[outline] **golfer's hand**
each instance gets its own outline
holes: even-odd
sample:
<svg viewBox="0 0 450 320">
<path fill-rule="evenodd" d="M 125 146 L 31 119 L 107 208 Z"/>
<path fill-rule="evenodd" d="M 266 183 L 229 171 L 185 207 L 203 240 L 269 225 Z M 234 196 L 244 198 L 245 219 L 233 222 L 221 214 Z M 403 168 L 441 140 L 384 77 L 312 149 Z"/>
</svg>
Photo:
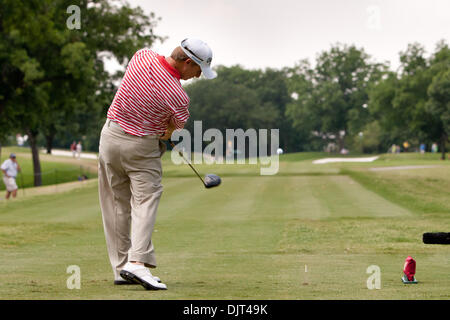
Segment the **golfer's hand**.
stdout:
<svg viewBox="0 0 450 320">
<path fill-rule="evenodd" d="M 166 130 L 164 135 L 159 138 L 162 140 L 166 140 L 170 139 L 171 136 L 173 132 L 176 128 L 175 124 L 174 124 L 172 119 L 170 119 L 168 123 L 168 128 Z"/>
<path fill-rule="evenodd" d="M 170 139 L 170 138 L 172 134 L 173 130 L 172 131 L 166 130 L 164 135 L 160 137 L 160 140 L 166 140 Z"/>
<path fill-rule="evenodd" d="M 166 140 L 170 139 L 170 138 L 172 134 L 175 129 L 175 127 L 171 128 L 166 129 L 165 134 L 159 138 L 162 140 Z"/>
</svg>

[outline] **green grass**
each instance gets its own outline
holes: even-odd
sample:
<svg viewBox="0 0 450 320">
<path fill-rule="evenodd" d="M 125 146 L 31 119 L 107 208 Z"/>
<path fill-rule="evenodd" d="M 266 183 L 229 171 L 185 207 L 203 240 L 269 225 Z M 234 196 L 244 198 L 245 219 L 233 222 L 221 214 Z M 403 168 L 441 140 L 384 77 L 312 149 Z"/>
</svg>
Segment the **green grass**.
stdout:
<svg viewBox="0 0 450 320">
<path fill-rule="evenodd" d="M 440 161 L 441 155 L 440 153 L 432 153 L 428 152 L 423 154 L 416 152 L 413 152 L 409 153 L 387 154 L 380 155 L 379 161 L 390 161 L 394 160 L 405 161 Z"/>
<path fill-rule="evenodd" d="M 89 178 L 93 178 L 97 176 L 97 172 L 89 169 L 85 166 L 71 163 L 65 163 L 54 161 L 41 161 L 42 186 L 51 185 L 74 181 L 77 181 L 80 175 L 85 174 Z M 9 158 L 10 153 L 14 152 L 17 156 L 17 160 L 22 170 L 16 178 L 16 182 L 19 188 L 28 188 L 34 186 L 34 174 L 31 156 L 31 152 L 29 148 L 17 147 L 9 147 L 5 148 L 2 148 L 1 152 L 0 163 Z M 0 185 L 0 190 L 6 190 L 3 181 Z"/>
<path fill-rule="evenodd" d="M 300 161 L 281 161 L 279 176 L 259 176 L 259 165 L 196 165 L 198 171 L 224 174 L 222 186 L 214 189 L 205 190 L 187 165 L 177 166 L 170 162 L 170 153 L 164 156 L 164 193 L 160 205 L 153 239 L 159 267 L 152 272 L 162 278 L 170 290 L 157 292 L 145 291 L 141 286 L 114 286 L 105 243 L 96 186 L 77 189 L 67 193 L 32 197 L 0 203 L 0 297 L 11 299 L 402 299 L 447 299 L 450 291 L 450 246 L 422 244 L 422 233 L 430 231 L 450 231 L 450 183 L 450 164 L 434 159 L 423 160 L 441 167 L 392 171 L 369 171 L 371 167 L 392 165 L 402 166 L 423 161 L 419 159 L 384 156 L 370 164 L 349 163 L 313 165 L 309 156 L 297 155 Z M 400 279 L 405 259 L 409 254 L 417 261 L 417 285 L 403 285 Z M 368 290 L 366 284 L 369 275 L 365 272 L 370 265 L 378 265 L 381 269 L 382 290 Z M 69 290 L 66 286 L 69 265 L 78 265 L 81 269 L 81 290 Z"/>
<path fill-rule="evenodd" d="M 358 153 L 353 153 L 345 155 L 340 154 L 338 153 L 316 152 L 299 152 L 297 153 L 289 153 L 280 155 L 280 161 L 289 162 L 295 162 L 307 160 L 312 160 L 324 158 L 337 158 L 335 157 L 342 158 L 365 157 L 369 155 L 367 155 Z"/>
<path fill-rule="evenodd" d="M 412 172 L 407 170 L 393 173 L 393 171 L 376 173 L 357 171 L 349 171 L 348 173 L 352 178 L 365 186 L 366 188 L 379 194 L 390 201 L 398 203 L 405 207 L 419 214 L 441 214 L 445 217 L 450 211 L 450 203 L 449 199 L 450 181 L 449 177 L 450 171 L 448 167 L 445 169 L 440 168 L 432 169 L 422 169 L 418 172 Z"/>
</svg>

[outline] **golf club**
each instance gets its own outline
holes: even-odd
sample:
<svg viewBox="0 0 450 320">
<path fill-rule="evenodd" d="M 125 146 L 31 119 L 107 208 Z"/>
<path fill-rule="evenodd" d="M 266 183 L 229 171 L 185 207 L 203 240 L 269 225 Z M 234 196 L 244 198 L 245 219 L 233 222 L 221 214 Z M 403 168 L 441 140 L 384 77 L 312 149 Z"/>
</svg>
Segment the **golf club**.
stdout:
<svg viewBox="0 0 450 320">
<path fill-rule="evenodd" d="M 191 164 L 183 155 L 181 151 L 177 150 L 176 149 L 174 143 L 170 140 L 172 139 L 168 139 L 169 142 L 173 149 L 177 151 L 179 154 L 192 169 L 200 179 L 205 187 L 208 188 L 216 187 L 216 186 L 220 185 L 221 181 L 220 177 L 214 174 L 209 174 L 205 175 L 205 178 L 203 179 Z"/>
</svg>

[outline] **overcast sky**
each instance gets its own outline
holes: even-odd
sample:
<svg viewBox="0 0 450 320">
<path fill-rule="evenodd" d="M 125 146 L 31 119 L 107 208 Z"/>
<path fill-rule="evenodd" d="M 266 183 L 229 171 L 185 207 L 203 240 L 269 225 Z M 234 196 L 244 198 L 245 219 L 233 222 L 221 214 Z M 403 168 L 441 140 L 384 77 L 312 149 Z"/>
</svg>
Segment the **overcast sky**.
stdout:
<svg viewBox="0 0 450 320">
<path fill-rule="evenodd" d="M 164 43 L 155 43 L 152 48 L 160 54 L 167 56 L 185 37 L 197 37 L 208 43 L 213 51 L 213 64 L 222 64 L 228 66 L 239 64 L 248 69 L 271 67 L 278 68 L 294 65 L 297 61 L 307 58 L 313 63 L 317 54 L 338 42 L 362 47 L 377 62 L 389 61 L 394 71 L 399 65 L 398 53 L 406 49 L 408 43 L 418 42 L 426 46 L 428 55 L 432 52 L 440 39 L 450 40 L 450 0 L 190 0 L 127 0 L 133 6 L 140 6 L 146 13 L 153 12 L 162 19 L 155 29 L 155 34 L 169 37 Z"/>
</svg>

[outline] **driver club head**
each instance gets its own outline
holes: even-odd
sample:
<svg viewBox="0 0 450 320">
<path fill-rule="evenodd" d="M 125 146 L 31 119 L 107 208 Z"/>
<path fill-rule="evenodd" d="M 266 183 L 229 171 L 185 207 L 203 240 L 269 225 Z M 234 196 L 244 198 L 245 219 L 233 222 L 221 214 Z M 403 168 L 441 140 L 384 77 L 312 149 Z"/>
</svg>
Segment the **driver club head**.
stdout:
<svg viewBox="0 0 450 320">
<path fill-rule="evenodd" d="M 221 178 L 218 176 L 214 174 L 206 174 L 204 180 L 204 184 L 206 188 L 210 188 L 218 186 L 221 182 Z"/>
<path fill-rule="evenodd" d="M 178 150 L 179 155 L 180 155 L 191 168 L 203 183 L 205 187 L 206 188 L 210 188 L 218 186 L 221 182 L 221 178 L 218 176 L 214 174 L 207 174 L 204 179 L 202 179 L 198 172 L 195 169 L 188 160 L 184 157 L 182 153 Z M 175 144 L 171 141 L 170 137 L 168 140 L 173 149 L 175 149 Z"/>
</svg>

